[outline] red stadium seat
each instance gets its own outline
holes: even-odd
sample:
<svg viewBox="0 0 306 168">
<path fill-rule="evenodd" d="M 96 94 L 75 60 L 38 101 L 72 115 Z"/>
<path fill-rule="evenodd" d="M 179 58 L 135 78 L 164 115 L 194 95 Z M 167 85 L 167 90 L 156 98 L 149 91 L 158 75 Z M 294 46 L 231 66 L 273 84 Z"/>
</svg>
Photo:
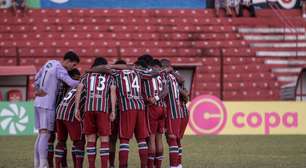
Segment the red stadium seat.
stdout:
<svg viewBox="0 0 306 168">
<path fill-rule="evenodd" d="M 7 93 L 7 100 L 10 101 L 21 101 L 23 99 L 22 94 L 20 90 L 12 89 L 13 90 L 9 90 Z"/>
</svg>

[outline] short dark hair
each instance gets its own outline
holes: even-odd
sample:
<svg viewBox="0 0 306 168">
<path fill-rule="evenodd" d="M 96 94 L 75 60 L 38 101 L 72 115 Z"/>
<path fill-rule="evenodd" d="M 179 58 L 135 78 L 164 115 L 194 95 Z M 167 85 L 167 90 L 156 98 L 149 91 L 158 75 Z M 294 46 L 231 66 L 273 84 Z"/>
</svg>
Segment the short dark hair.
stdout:
<svg viewBox="0 0 306 168">
<path fill-rule="evenodd" d="M 127 64 L 126 61 L 122 60 L 123 59 L 119 59 L 113 64 Z"/>
<path fill-rule="evenodd" d="M 73 69 L 68 72 L 68 73 L 71 78 L 73 78 L 77 75 L 80 76 L 81 75 L 80 71 L 76 68 Z"/>
<path fill-rule="evenodd" d="M 64 56 L 64 60 L 68 60 L 72 62 L 76 62 L 79 63 L 80 62 L 80 58 L 79 57 L 75 52 L 71 51 L 67 52 Z"/>
<path fill-rule="evenodd" d="M 93 67 L 101 65 L 107 65 L 108 64 L 107 60 L 103 57 L 96 57 L 94 61 L 94 62 L 91 67 Z"/>
<path fill-rule="evenodd" d="M 141 60 L 137 60 L 134 64 L 140 66 L 144 68 L 148 68 L 148 63 L 143 59 L 139 59 Z"/>
<path fill-rule="evenodd" d="M 171 64 L 170 60 L 166 59 L 163 59 L 160 61 L 162 65 L 162 67 L 166 67 L 171 66 Z"/>
<path fill-rule="evenodd" d="M 138 60 L 143 60 L 147 62 L 149 65 L 153 60 L 155 58 L 152 58 L 154 57 L 148 54 L 145 54 L 143 55 L 139 57 L 138 56 Z"/>
<path fill-rule="evenodd" d="M 153 66 L 157 66 L 162 67 L 162 66 L 161 62 L 157 59 L 154 59 L 152 63 Z"/>
</svg>

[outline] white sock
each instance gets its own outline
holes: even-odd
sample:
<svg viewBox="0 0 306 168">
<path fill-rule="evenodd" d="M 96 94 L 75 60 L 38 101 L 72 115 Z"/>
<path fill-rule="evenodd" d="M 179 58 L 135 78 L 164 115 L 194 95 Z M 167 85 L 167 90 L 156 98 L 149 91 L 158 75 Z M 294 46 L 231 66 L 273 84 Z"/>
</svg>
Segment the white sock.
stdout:
<svg viewBox="0 0 306 168">
<path fill-rule="evenodd" d="M 39 154 L 38 150 L 39 146 L 38 148 L 39 139 L 40 137 L 38 133 L 35 143 L 34 148 L 34 168 L 39 168 Z"/>
<path fill-rule="evenodd" d="M 40 163 L 39 168 L 48 168 L 49 167 L 48 164 L 48 160 L 46 159 L 40 159 Z"/>
<path fill-rule="evenodd" d="M 181 163 L 179 166 L 178 164 L 178 168 L 182 168 L 182 167 Z"/>
<path fill-rule="evenodd" d="M 50 134 L 48 133 L 40 133 L 39 138 L 38 146 L 39 158 L 39 168 L 48 168 L 48 140 L 50 136 Z"/>
<path fill-rule="evenodd" d="M 303 18 L 306 18 L 306 14 L 303 14 Z"/>
</svg>

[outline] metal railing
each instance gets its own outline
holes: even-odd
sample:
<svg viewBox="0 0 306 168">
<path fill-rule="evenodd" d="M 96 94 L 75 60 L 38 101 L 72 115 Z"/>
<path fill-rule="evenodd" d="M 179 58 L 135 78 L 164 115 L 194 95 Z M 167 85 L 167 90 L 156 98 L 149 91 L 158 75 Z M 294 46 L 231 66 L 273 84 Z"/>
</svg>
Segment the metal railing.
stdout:
<svg viewBox="0 0 306 168">
<path fill-rule="evenodd" d="M 284 29 L 284 39 L 285 41 L 286 37 L 287 30 L 289 30 L 288 34 L 290 32 L 295 34 L 295 43 L 296 53 L 296 57 L 298 57 L 298 32 L 296 28 L 298 27 L 292 23 L 285 14 L 283 14 L 279 6 L 276 4 L 269 3 L 269 7 L 270 6 L 272 10 L 275 14 L 285 26 Z"/>
</svg>

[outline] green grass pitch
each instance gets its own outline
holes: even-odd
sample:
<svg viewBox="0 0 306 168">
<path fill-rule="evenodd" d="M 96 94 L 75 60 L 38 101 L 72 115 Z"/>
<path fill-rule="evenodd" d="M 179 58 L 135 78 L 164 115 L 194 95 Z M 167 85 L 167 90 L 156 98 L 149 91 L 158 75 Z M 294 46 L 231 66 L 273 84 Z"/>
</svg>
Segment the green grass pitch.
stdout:
<svg viewBox="0 0 306 168">
<path fill-rule="evenodd" d="M 265 136 L 235 136 L 225 135 L 223 136 L 205 136 L 201 137 L 195 136 L 185 136 L 183 141 L 184 151 L 183 166 L 186 168 L 306 168 L 306 136 L 299 135 Z M 33 168 L 33 147 L 35 139 L 35 136 L 0 136 L 0 168 Z M 138 152 L 134 139 L 131 143 L 130 151 L 129 166 L 131 168 L 139 168 Z M 165 146 L 165 159 L 163 163 L 163 167 L 168 167 L 168 151 L 166 143 Z M 72 165 L 70 153 L 68 157 L 69 164 Z M 99 166 L 99 158 L 96 159 L 97 167 Z M 87 167 L 86 160 L 84 166 Z"/>
</svg>

